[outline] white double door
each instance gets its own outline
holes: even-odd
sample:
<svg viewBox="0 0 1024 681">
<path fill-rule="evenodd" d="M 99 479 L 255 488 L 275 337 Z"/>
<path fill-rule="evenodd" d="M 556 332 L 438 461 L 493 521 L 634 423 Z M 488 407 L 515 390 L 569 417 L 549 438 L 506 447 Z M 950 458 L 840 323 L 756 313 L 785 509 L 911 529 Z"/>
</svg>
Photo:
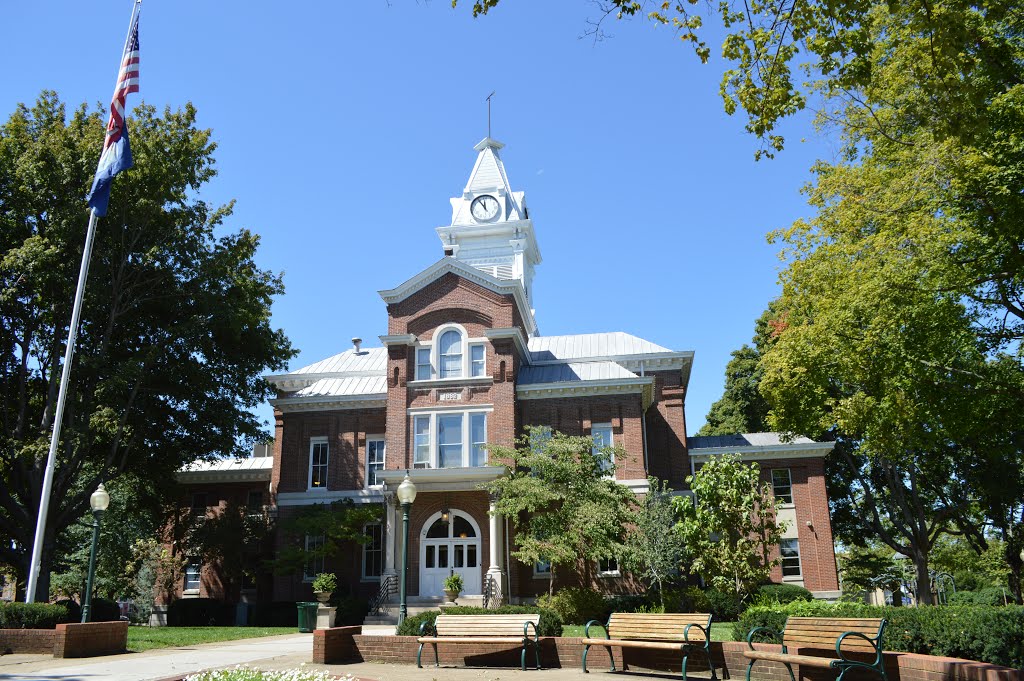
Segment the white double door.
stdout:
<svg viewBox="0 0 1024 681">
<path fill-rule="evenodd" d="M 478 530 L 470 518 L 456 511 L 451 511 L 448 522 L 444 522 L 440 516 L 430 521 L 421 536 L 420 547 L 420 597 L 443 597 L 443 581 L 453 573 L 461 574 L 464 583 L 463 594 L 482 594 L 481 579 L 481 544 Z"/>
</svg>

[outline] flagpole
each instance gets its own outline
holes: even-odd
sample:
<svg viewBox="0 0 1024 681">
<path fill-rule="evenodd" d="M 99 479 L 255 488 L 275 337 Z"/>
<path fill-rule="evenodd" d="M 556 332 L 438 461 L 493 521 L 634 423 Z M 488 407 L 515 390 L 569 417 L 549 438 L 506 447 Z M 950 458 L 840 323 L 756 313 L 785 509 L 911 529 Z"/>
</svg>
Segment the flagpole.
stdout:
<svg viewBox="0 0 1024 681">
<path fill-rule="evenodd" d="M 39 575 L 41 568 L 41 560 L 56 461 L 56 454 L 59 444 L 66 399 L 85 290 L 98 217 L 94 209 L 91 209 L 76 292 L 73 307 L 54 418 L 53 427 L 44 475 L 31 558 L 28 574 L 25 601 L 29 603 L 35 602 Z M 141 0 L 134 0 L 128 30 L 122 56 L 127 48 L 135 18 L 141 4 Z"/>
</svg>

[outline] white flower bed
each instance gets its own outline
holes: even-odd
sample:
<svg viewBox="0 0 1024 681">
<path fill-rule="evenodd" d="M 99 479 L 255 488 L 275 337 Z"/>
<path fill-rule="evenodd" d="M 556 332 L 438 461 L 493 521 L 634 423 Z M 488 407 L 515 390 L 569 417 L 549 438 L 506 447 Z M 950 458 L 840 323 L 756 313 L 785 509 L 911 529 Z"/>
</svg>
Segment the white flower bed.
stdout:
<svg viewBox="0 0 1024 681">
<path fill-rule="evenodd" d="M 282 671 L 266 671 L 244 665 L 240 665 L 235 667 L 201 672 L 187 676 L 184 681 L 353 681 L 353 677 L 349 675 L 339 677 L 324 671 L 316 671 L 301 669 L 297 669 Z"/>
</svg>

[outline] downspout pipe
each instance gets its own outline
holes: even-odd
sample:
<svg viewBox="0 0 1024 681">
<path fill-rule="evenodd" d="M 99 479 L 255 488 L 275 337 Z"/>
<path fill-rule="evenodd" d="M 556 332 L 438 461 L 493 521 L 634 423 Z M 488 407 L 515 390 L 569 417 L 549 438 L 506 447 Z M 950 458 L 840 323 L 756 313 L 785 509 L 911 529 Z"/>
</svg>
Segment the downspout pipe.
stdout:
<svg viewBox="0 0 1024 681">
<path fill-rule="evenodd" d="M 641 418 L 643 459 L 645 474 L 650 475 L 648 464 L 648 441 L 646 421 L 646 410 L 642 409 Z M 643 359 L 640 362 L 640 376 L 645 377 L 645 369 Z"/>
</svg>

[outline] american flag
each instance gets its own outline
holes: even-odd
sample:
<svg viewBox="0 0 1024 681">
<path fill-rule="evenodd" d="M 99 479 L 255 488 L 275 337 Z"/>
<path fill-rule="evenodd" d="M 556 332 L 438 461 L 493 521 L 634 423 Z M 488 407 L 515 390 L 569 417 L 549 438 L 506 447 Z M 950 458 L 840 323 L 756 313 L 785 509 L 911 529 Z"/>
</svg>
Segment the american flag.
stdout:
<svg viewBox="0 0 1024 681">
<path fill-rule="evenodd" d="M 97 216 L 104 216 L 107 210 L 113 178 L 120 172 L 132 167 L 133 163 L 125 121 L 126 96 L 139 90 L 139 38 L 138 31 L 139 13 L 137 1 L 133 9 L 133 15 L 120 66 L 118 77 L 110 107 L 110 116 L 107 124 L 103 148 L 91 190 L 88 197 L 88 204 Z"/>
<path fill-rule="evenodd" d="M 126 100 L 127 94 L 139 92 L 139 37 L 138 28 L 139 12 L 136 11 L 122 59 L 117 81 L 110 107 L 110 117 L 107 124 L 104 151 L 119 140 L 123 129 Z"/>
</svg>

